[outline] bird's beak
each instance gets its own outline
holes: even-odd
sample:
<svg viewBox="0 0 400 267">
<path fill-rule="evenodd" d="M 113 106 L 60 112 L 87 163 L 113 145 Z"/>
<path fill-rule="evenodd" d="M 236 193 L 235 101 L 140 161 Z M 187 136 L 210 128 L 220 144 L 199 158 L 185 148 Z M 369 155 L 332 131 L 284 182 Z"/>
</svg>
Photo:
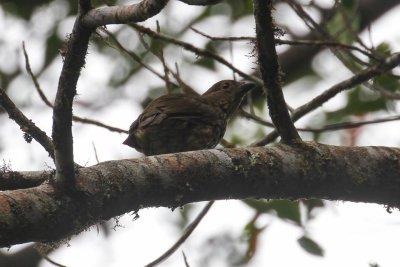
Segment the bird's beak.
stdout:
<svg viewBox="0 0 400 267">
<path fill-rule="evenodd" d="M 256 84 L 252 82 L 240 82 L 239 89 L 240 87 L 241 91 L 247 92 L 255 88 L 256 86 Z"/>
</svg>

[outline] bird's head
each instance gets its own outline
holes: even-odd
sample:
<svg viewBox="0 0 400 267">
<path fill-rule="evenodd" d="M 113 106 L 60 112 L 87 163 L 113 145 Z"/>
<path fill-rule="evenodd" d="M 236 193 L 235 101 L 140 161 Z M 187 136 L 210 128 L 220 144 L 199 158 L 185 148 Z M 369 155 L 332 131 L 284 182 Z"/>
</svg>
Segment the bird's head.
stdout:
<svg viewBox="0 0 400 267">
<path fill-rule="evenodd" d="M 236 110 L 239 106 L 242 100 L 246 93 L 257 86 L 251 82 L 239 82 L 232 80 L 223 80 L 216 83 L 204 93 L 201 97 L 205 99 L 215 106 L 220 108 L 225 113 L 227 118 L 231 116 Z"/>
</svg>

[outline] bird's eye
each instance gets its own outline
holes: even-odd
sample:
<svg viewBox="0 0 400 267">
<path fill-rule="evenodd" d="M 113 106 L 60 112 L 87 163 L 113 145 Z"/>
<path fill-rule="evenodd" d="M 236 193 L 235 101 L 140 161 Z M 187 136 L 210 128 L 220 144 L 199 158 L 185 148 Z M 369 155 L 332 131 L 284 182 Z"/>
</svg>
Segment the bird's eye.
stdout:
<svg viewBox="0 0 400 267">
<path fill-rule="evenodd" d="M 222 86 L 223 89 L 228 89 L 230 86 L 230 84 L 228 83 L 223 83 Z"/>
</svg>

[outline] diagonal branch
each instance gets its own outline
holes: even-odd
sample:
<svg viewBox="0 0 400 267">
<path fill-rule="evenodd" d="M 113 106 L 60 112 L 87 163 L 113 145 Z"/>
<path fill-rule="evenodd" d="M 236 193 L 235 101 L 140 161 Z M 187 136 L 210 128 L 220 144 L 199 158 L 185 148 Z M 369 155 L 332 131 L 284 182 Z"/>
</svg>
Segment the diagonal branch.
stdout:
<svg viewBox="0 0 400 267">
<path fill-rule="evenodd" d="M 307 103 L 301 106 L 294 110 L 292 117 L 293 123 L 299 119 L 310 112 L 314 110 L 341 92 L 352 88 L 357 85 L 367 81 L 372 78 L 383 74 L 398 66 L 400 63 L 400 52 L 387 58 L 383 63 L 375 65 L 364 70 L 355 75 L 333 86 L 320 95 L 316 97 Z M 253 144 L 253 145 L 258 146 L 266 145 L 274 140 L 279 136 L 276 130 L 274 130 L 268 135 L 263 139 Z"/>
<path fill-rule="evenodd" d="M 381 118 L 377 118 L 368 120 L 360 121 L 348 121 L 330 124 L 324 126 L 319 128 L 305 127 L 307 128 L 297 127 L 296 128 L 298 131 L 318 133 L 329 131 L 334 131 L 347 129 L 356 128 L 366 125 L 382 123 L 400 120 L 400 115 L 390 116 Z M 243 110 L 240 110 L 239 114 L 245 118 L 252 120 L 261 125 L 268 127 L 274 127 L 273 123 L 269 122 L 254 114 L 249 113 Z"/>
<path fill-rule="evenodd" d="M 196 47 L 189 43 L 178 40 L 160 33 L 155 32 L 148 28 L 137 24 L 131 24 L 130 26 L 141 32 L 146 34 L 155 39 L 163 40 L 163 41 L 171 43 L 175 45 L 181 46 L 181 47 L 198 55 L 211 58 L 224 65 L 231 69 L 234 72 L 238 74 L 247 80 L 252 81 L 260 85 L 262 84 L 262 80 L 254 76 L 249 75 L 235 67 L 226 60 L 220 56 L 213 53 L 207 50 Z"/>
<path fill-rule="evenodd" d="M 254 0 L 254 12 L 256 28 L 256 35 L 258 55 L 258 63 L 264 84 L 264 91 L 266 93 L 270 116 L 276 128 L 284 143 L 291 143 L 301 141 L 300 137 L 292 121 L 288 111 L 282 90 L 281 84 L 280 69 L 277 55 L 275 47 L 275 38 L 274 34 L 275 26 L 272 17 L 272 1 L 262 0 Z"/>
<path fill-rule="evenodd" d="M 34 139 L 48 152 L 50 157 L 54 160 L 54 149 L 53 144 L 51 138 L 47 136 L 47 134 L 38 127 L 19 110 L 8 96 L 4 90 L 0 87 L 0 106 L 4 108 L 9 115 L 9 117 L 17 123 L 20 127 L 22 131 L 26 134 L 25 138 L 29 143 L 30 136 Z"/>
<path fill-rule="evenodd" d="M 33 72 L 30 66 L 29 58 L 25 48 L 25 45 L 23 43 L 23 51 L 25 59 L 26 69 L 30 76 L 40 97 L 43 101 L 48 107 L 53 108 L 53 105 L 48 99 L 41 87 L 36 76 Z M 100 127 L 107 129 L 110 131 L 121 133 L 128 133 L 128 131 L 120 128 L 111 126 L 95 120 L 74 115 L 73 115 L 72 119 L 77 122 L 94 125 Z"/>
<path fill-rule="evenodd" d="M 371 67 L 361 71 L 355 75 L 350 78 L 343 81 L 333 86 L 320 95 L 316 97 L 309 102 L 299 107 L 294 111 L 292 115 L 293 121 L 296 121 L 300 118 L 329 100 L 344 90 L 352 88 L 357 85 L 367 81 L 372 78 L 380 75 L 391 70 L 396 67 L 400 64 L 400 53 L 397 53 L 388 58 L 382 63 Z"/>
<path fill-rule="evenodd" d="M 291 40 L 285 39 L 275 38 L 275 45 L 300 45 L 320 47 L 337 47 L 343 49 L 353 50 L 358 52 L 364 55 L 372 58 L 378 61 L 381 59 L 375 56 L 375 55 L 356 46 L 350 45 L 335 41 L 317 40 Z M 247 36 L 241 36 L 237 37 L 231 36 L 226 37 L 212 36 L 207 34 L 192 27 L 190 29 L 202 36 L 203 36 L 213 41 L 228 41 L 232 42 L 243 41 L 255 41 L 256 39 L 255 37 Z"/>
<path fill-rule="evenodd" d="M 297 78 L 304 68 L 309 67 L 312 58 L 323 48 L 319 46 L 293 46 L 285 52 L 280 55 L 280 61 L 281 67 L 285 75 L 285 81 L 292 81 Z M 361 1 L 358 1 L 360 24 L 359 32 L 366 30 L 371 24 L 385 13 L 393 9 L 400 4 L 400 1 L 396 0 L 387 0 L 383 1 L 369 0 L 365 0 Z M 316 40 L 321 38 L 314 32 L 312 32 L 301 38 L 303 39 Z M 324 15 L 329 13 L 323 13 L 323 16 L 320 21 L 326 21 L 329 19 Z"/>
<path fill-rule="evenodd" d="M 210 209 L 214 203 L 214 201 L 209 201 L 193 221 L 184 231 L 181 237 L 164 253 L 159 257 L 153 261 L 145 265 L 145 267 L 153 267 L 158 265 L 172 255 L 187 239 L 199 224 Z"/>
</svg>

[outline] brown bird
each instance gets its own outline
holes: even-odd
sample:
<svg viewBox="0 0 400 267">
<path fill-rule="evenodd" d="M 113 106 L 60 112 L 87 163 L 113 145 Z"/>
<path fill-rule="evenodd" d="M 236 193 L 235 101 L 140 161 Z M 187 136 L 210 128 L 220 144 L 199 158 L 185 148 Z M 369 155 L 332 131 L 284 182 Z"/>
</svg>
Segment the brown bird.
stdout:
<svg viewBox="0 0 400 267">
<path fill-rule="evenodd" d="M 225 133 L 227 121 L 239 106 L 243 98 L 247 92 L 255 87 L 255 83 L 238 82 L 231 80 L 222 80 L 214 85 L 201 95 L 175 94 L 162 96 L 150 102 L 143 112 L 131 125 L 129 129 L 129 136 L 123 143 L 147 155 L 152 155 L 197 150 L 214 148 L 219 142 Z"/>
</svg>

